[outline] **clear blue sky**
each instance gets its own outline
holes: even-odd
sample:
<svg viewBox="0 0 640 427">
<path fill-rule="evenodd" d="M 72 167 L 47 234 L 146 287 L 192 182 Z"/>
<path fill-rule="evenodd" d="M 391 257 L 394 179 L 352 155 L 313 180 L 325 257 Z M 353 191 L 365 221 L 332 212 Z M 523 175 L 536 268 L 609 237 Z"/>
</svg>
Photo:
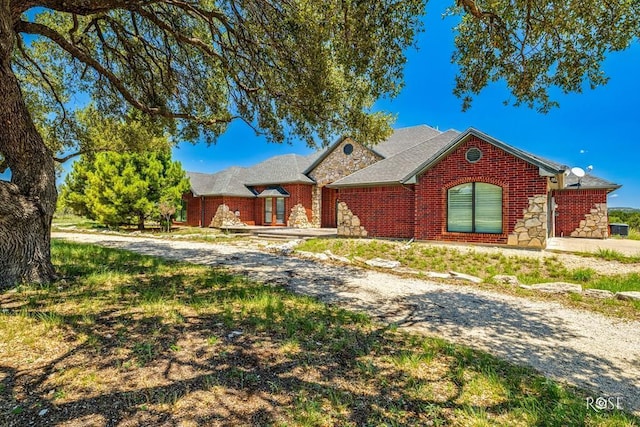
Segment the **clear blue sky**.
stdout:
<svg viewBox="0 0 640 427">
<path fill-rule="evenodd" d="M 396 99 L 379 101 L 375 107 L 397 115 L 396 128 L 424 124 L 444 130 L 452 128 L 460 131 L 474 127 L 506 143 L 565 164 L 584 168 L 593 164 L 593 174 L 624 186 L 610 195 L 609 206 L 640 208 L 640 156 L 636 156 L 640 140 L 637 127 L 640 123 L 640 78 L 635 70 L 640 61 L 640 46 L 636 44 L 627 51 L 611 55 L 603 67 L 610 79 L 608 84 L 595 90 L 586 89 L 585 93 L 556 96 L 561 105 L 546 115 L 524 107 L 503 106 L 503 101 L 510 97 L 503 84 L 497 83 L 487 88 L 475 99 L 471 109 L 462 113 L 460 101 L 452 95 L 456 68 L 450 60 L 453 49 L 453 18 L 440 18 L 446 6 L 442 0 L 434 0 L 428 4 L 428 14 L 425 18 L 425 32 L 421 34 L 418 41 L 419 51 L 409 50 L 405 73 L 405 88 Z M 290 153 L 308 154 L 315 150 L 301 143 L 289 145 L 269 144 L 238 121 L 213 146 L 181 144 L 174 150 L 174 158 L 181 161 L 185 170 L 212 173 L 233 165 L 249 166 L 275 155 Z"/>
</svg>

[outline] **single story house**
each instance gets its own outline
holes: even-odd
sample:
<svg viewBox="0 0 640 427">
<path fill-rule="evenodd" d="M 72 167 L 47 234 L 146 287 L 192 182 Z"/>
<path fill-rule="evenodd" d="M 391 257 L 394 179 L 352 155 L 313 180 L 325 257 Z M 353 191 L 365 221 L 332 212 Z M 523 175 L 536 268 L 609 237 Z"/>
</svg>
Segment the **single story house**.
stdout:
<svg viewBox="0 0 640 427">
<path fill-rule="evenodd" d="M 369 147 L 345 136 L 327 148 L 308 156 L 291 154 L 274 157 L 249 168 L 232 167 L 214 174 L 190 173 L 191 191 L 184 195 L 188 226 L 214 226 L 224 211 L 239 223 L 276 226 L 285 225 L 301 227 L 336 227 L 340 236 L 396 238 L 501 244 L 529 247 L 545 247 L 548 236 L 608 238 L 607 194 L 620 186 L 589 174 L 583 177 L 576 176 L 569 167 L 523 151 L 472 128 L 462 132 L 451 130 L 443 132 L 425 125 L 396 129 L 388 140 Z"/>
</svg>

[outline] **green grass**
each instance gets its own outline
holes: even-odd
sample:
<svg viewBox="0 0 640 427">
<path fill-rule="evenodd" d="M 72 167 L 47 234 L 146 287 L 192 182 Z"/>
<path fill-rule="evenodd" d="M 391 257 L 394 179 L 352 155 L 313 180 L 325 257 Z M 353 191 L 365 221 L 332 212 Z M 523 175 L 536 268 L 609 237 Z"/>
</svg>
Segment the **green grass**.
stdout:
<svg viewBox="0 0 640 427">
<path fill-rule="evenodd" d="M 630 239 L 631 240 L 640 240 L 640 229 L 634 228 L 630 228 L 629 230 L 629 234 L 626 238 Z"/>
<path fill-rule="evenodd" d="M 501 253 L 488 253 L 477 251 L 464 251 L 452 247 L 414 243 L 408 246 L 398 242 L 371 240 L 325 239 L 309 239 L 296 248 L 301 251 L 322 252 L 328 250 L 338 255 L 345 256 L 353 260 L 364 260 L 378 257 L 398 261 L 405 267 L 421 271 L 447 272 L 452 270 L 477 276 L 487 281 L 496 275 L 514 275 L 524 284 L 557 281 L 566 281 L 579 283 L 585 288 L 597 288 L 615 291 L 640 291 L 640 281 L 637 274 L 615 275 L 602 275 L 589 268 L 567 269 L 557 257 L 536 258 L 524 256 L 507 256 Z M 602 249 L 593 256 L 608 260 L 619 261 L 623 259 L 627 262 L 640 262 L 640 259 L 625 256 L 615 251 Z"/>
<path fill-rule="evenodd" d="M 0 312 L 0 425 L 19 425 L 36 418 L 39 411 L 54 401 L 57 409 L 47 414 L 47 422 L 54 424 L 100 424 L 108 418 L 126 424 L 326 426 L 393 425 L 493 425 L 516 426 L 608 425 L 637 426 L 640 420 L 618 411 L 598 413 L 587 408 L 585 393 L 539 376 L 532 370 L 508 364 L 482 352 L 378 324 L 365 315 L 326 305 L 311 298 L 294 295 L 278 287 L 265 286 L 222 270 L 166 261 L 118 250 L 53 241 L 53 258 L 65 281 L 48 286 L 24 286 L 0 296 L 4 311 Z M 391 249 L 381 242 L 377 249 Z M 451 256 L 437 249 L 438 256 Z"/>
<path fill-rule="evenodd" d="M 599 248 L 596 252 L 590 253 L 580 253 L 579 255 L 587 257 L 592 257 L 602 259 L 608 261 L 615 261 L 620 262 L 626 264 L 635 264 L 640 263 L 640 255 L 633 256 L 624 254 L 616 250 L 603 248 Z"/>
<path fill-rule="evenodd" d="M 104 227 L 100 225 L 95 221 L 87 218 L 70 213 L 56 212 L 54 216 L 52 227 L 56 229 L 90 230 L 99 229 Z"/>
<path fill-rule="evenodd" d="M 614 292 L 631 291 L 640 291 L 640 277 L 637 273 L 623 274 L 616 274 L 613 268 L 611 274 L 601 274 L 590 268 L 568 269 L 557 255 L 543 258 L 527 256 L 525 251 L 519 256 L 508 256 L 499 252 L 490 253 L 473 250 L 469 251 L 450 246 L 415 243 L 408 245 L 402 242 L 376 240 L 346 239 L 309 239 L 297 247 L 298 251 L 323 252 L 328 250 L 337 255 L 345 256 L 355 262 L 360 262 L 377 257 L 399 261 L 402 266 L 418 272 L 444 272 L 455 271 L 481 277 L 486 283 L 482 285 L 498 291 L 540 297 L 535 293 L 514 289 L 508 286 L 494 283 L 493 276 L 500 274 L 516 276 L 521 284 L 530 284 L 559 281 L 578 283 L 585 289 L 602 289 Z M 608 299 L 604 304 L 602 300 L 572 295 L 566 297 L 546 295 L 545 299 L 554 299 L 572 306 L 602 313 L 606 315 L 640 320 L 640 302 L 636 301 L 631 302 Z M 580 254 L 586 256 L 597 257 L 607 261 L 617 261 L 627 263 L 639 263 L 640 259 L 623 255 L 616 251 L 602 249 L 594 254 Z"/>
<path fill-rule="evenodd" d="M 247 239 L 246 233 L 233 233 L 211 228 L 207 228 L 183 226 L 176 226 L 169 232 L 162 230 L 157 222 L 150 221 L 146 223 L 146 228 L 142 232 L 146 236 L 158 238 L 181 239 L 206 243 L 211 242 L 229 241 L 240 242 Z M 104 232 L 108 227 L 86 218 L 72 214 L 55 213 L 51 231 L 58 232 L 90 233 L 99 232 Z M 109 233 L 128 235 L 141 233 L 136 226 L 123 226 L 115 228 L 109 229 Z"/>
</svg>

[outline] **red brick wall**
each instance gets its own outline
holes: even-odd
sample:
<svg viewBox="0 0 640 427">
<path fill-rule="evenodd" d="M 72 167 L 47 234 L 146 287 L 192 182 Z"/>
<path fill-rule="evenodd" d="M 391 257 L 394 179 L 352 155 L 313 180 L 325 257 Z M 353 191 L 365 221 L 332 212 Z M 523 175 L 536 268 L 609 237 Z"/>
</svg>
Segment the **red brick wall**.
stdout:
<svg viewBox="0 0 640 427">
<path fill-rule="evenodd" d="M 285 200 L 285 204 L 287 211 L 287 218 L 290 213 L 291 208 L 297 204 L 301 204 L 310 211 L 312 204 L 312 185 L 302 184 L 288 184 L 282 186 L 291 196 Z"/>
<path fill-rule="evenodd" d="M 415 239 L 487 243 L 507 243 L 508 234 L 512 232 L 518 219 L 522 218 L 524 209 L 529 205 L 528 196 L 547 194 L 547 185 L 546 178 L 540 176 L 538 168 L 488 143 L 472 137 L 420 177 L 416 186 Z M 457 233 L 447 232 L 447 189 L 468 182 L 484 182 L 501 186 L 503 190 L 503 234 Z M 472 147 L 478 147 L 483 153 L 482 158 L 473 165 L 465 160 L 466 151 Z"/>
<path fill-rule="evenodd" d="M 398 186 L 386 186 L 355 188 L 340 188 L 338 195 L 338 201 L 345 202 L 354 215 L 357 215 L 370 237 L 384 237 L 407 238 L 413 237 L 414 223 L 414 186 Z"/>
<path fill-rule="evenodd" d="M 326 187 L 322 187 L 321 190 L 321 227 L 335 228 L 337 225 L 337 218 L 336 201 L 338 197 L 338 190 Z"/>
<path fill-rule="evenodd" d="M 232 197 L 228 196 L 224 196 L 222 199 L 224 204 L 226 204 L 232 212 L 239 211 L 240 215 L 239 217 L 241 221 L 245 222 L 253 223 L 256 221 L 255 214 L 255 206 L 259 199 L 254 198 Z"/>
<path fill-rule="evenodd" d="M 183 199 L 186 203 L 186 209 L 187 213 L 186 224 L 190 226 L 200 226 L 201 216 L 200 197 L 194 197 L 193 194 L 190 192 L 183 195 Z"/>
<path fill-rule="evenodd" d="M 569 236 L 580 225 L 580 221 L 585 219 L 585 215 L 590 213 L 590 210 L 597 204 L 607 203 L 607 190 L 556 190 L 552 192 L 557 206 L 555 221 L 555 234 L 557 237 L 564 236 Z"/>
<path fill-rule="evenodd" d="M 291 195 L 285 199 L 285 223 L 287 221 L 293 207 L 298 204 L 302 204 L 306 209 L 309 220 L 311 220 L 312 194 L 312 185 L 306 184 L 285 184 L 280 186 Z M 264 225 L 264 198 L 260 198 L 255 200 L 255 221 L 256 225 Z M 259 186 L 254 189 L 259 193 L 266 189 L 268 186 Z M 274 222 L 275 220 L 275 209 L 274 211 Z"/>
<path fill-rule="evenodd" d="M 244 222 L 254 222 L 258 225 L 263 224 L 264 214 L 264 199 L 224 196 L 217 196 L 213 197 L 209 196 L 204 197 L 204 223 L 201 224 L 202 218 L 201 197 L 193 197 L 192 193 L 187 193 L 182 197 L 187 203 L 187 225 L 192 226 L 203 226 L 208 227 L 212 220 L 217 210 L 218 206 L 224 203 L 233 211 L 240 210 L 240 219 Z M 307 210 L 307 216 L 311 219 L 312 192 L 311 190 L 312 186 L 304 184 L 287 184 L 282 186 L 291 196 L 285 199 L 285 206 L 286 218 L 288 218 L 292 207 L 299 203 L 303 204 Z M 255 187 L 259 192 L 263 191 L 266 187 Z"/>
<path fill-rule="evenodd" d="M 222 197 L 195 197 L 190 193 L 186 193 L 183 197 L 187 204 L 187 225 L 192 226 L 201 226 L 208 227 L 218 207 L 222 202 Z M 204 201 L 204 222 L 202 222 L 203 217 L 202 206 L 203 199 Z"/>
</svg>

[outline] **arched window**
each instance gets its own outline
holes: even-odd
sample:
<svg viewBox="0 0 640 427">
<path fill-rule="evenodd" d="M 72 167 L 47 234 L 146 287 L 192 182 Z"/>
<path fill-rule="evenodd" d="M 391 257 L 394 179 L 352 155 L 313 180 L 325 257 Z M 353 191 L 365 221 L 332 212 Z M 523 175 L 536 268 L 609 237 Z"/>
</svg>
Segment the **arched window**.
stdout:
<svg viewBox="0 0 640 427">
<path fill-rule="evenodd" d="M 491 184 L 479 182 L 473 182 L 455 186 L 448 190 L 447 219 L 447 231 L 452 232 L 487 233 L 502 234 L 502 188 Z"/>
</svg>

